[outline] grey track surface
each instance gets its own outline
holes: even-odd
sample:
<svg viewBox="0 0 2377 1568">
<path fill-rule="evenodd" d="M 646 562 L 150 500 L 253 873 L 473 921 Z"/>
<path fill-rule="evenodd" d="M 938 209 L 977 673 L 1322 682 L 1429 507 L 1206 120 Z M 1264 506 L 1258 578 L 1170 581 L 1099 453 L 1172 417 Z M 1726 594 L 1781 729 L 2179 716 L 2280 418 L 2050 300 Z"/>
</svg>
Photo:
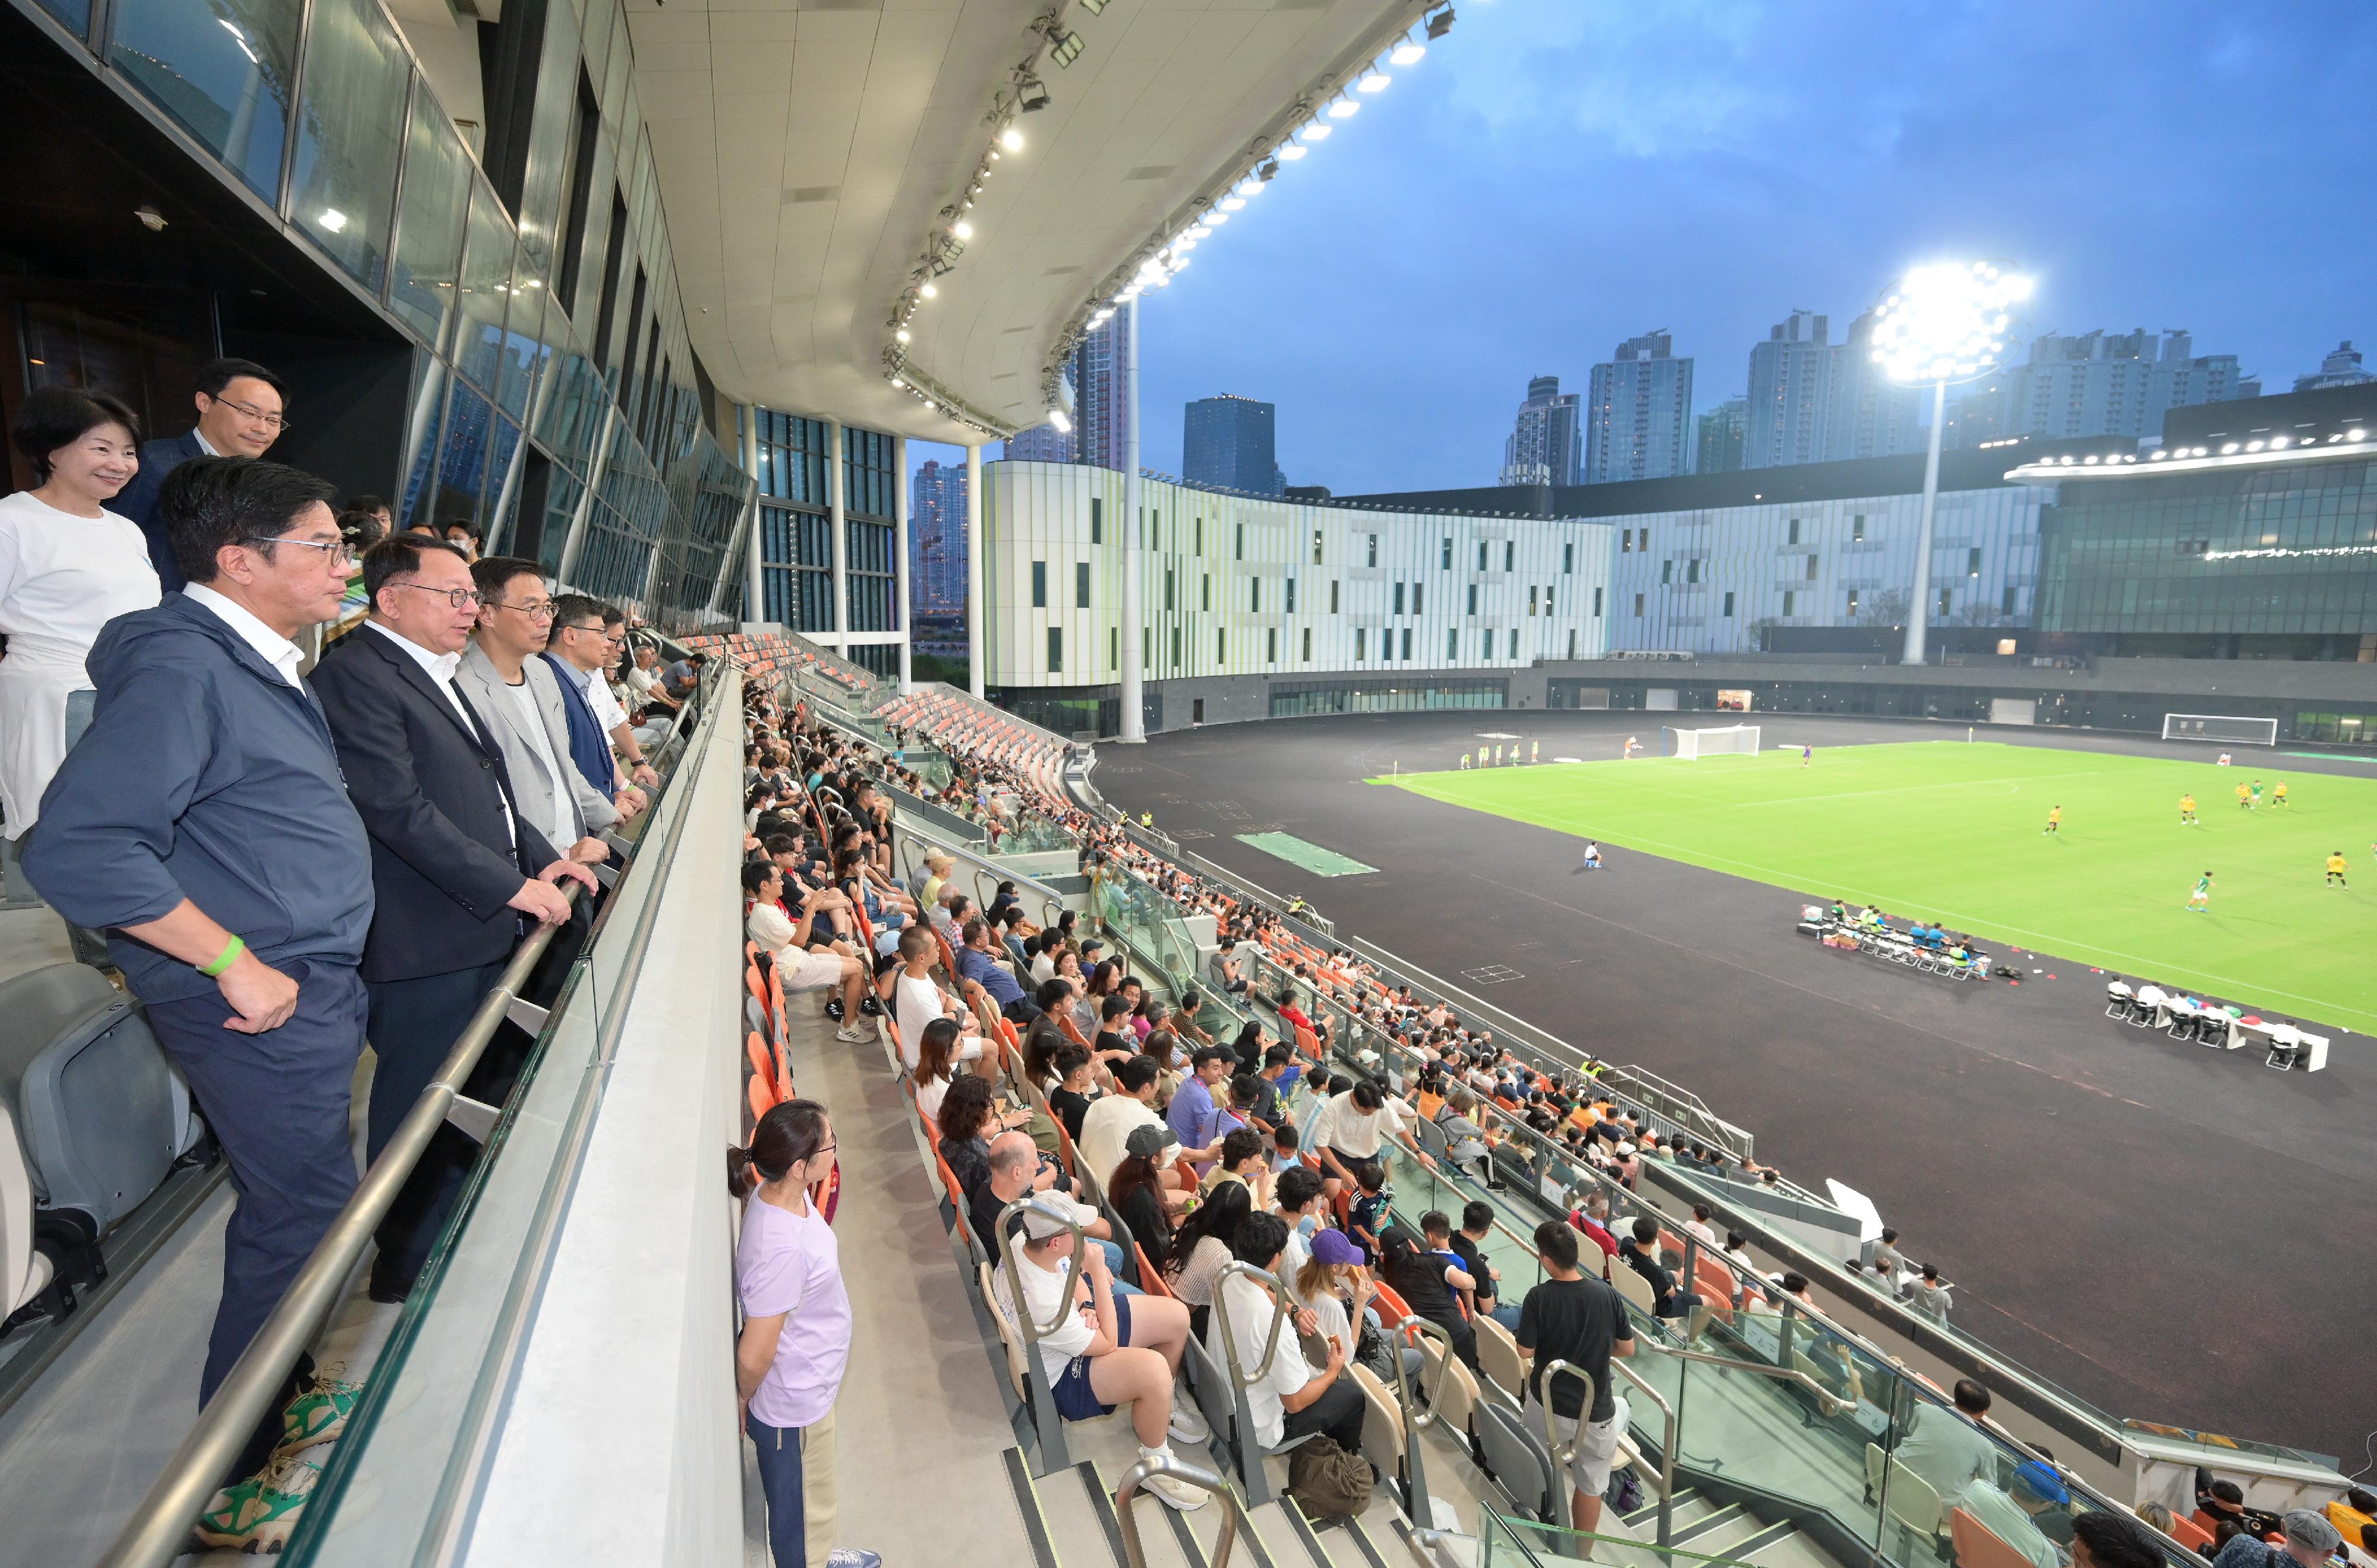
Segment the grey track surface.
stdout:
<svg viewBox="0 0 2377 1568">
<path fill-rule="evenodd" d="M 1813 1188 L 1831 1176 L 1871 1196 L 1911 1251 L 1960 1284 L 1953 1321 L 2007 1356 L 2116 1416 L 2166 1420 L 2338 1455 L 2355 1470 L 2377 1413 L 2367 1333 L 2377 1247 L 2367 1192 L 2377 1152 L 2370 1039 L 2336 1033 L 2329 1070 L 2316 1075 L 2266 1072 L 2255 1054 L 2183 1046 L 2103 1017 L 2102 978 L 2084 966 L 2026 958 L 2049 972 L 2015 987 L 1942 981 L 1825 950 L 1793 933 L 1795 894 L 1648 855 L 1612 850 L 1607 871 L 1578 876 L 1578 840 L 1360 780 L 1390 770 L 1446 768 L 1484 732 L 1543 740 L 1543 756 L 1613 757 L 1630 732 L 1656 747 L 1660 714 L 1515 710 L 1336 717 L 1218 727 L 1102 750 L 1094 782 L 1113 803 L 1188 836 L 1188 847 L 1284 895 L 1301 892 L 1343 926 L 1444 977 L 1498 963 L 1521 973 L 1482 995 L 1596 1055 L 1665 1073 L 1757 1134 L 1760 1156 Z M 1822 716 L 1759 715 L 1766 742 L 1831 745 L 1961 736 L 1963 728 Z M 1380 868 L 1354 878 L 1315 878 L 1231 837 L 1275 826 Z M 1988 740 L 2158 755 L 2194 755 L 2208 749 L 2094 732 L 1984 728 Z M 2288 773 L 2369 775 L 2366 766 L 2287 757 Z"/>
</svg>

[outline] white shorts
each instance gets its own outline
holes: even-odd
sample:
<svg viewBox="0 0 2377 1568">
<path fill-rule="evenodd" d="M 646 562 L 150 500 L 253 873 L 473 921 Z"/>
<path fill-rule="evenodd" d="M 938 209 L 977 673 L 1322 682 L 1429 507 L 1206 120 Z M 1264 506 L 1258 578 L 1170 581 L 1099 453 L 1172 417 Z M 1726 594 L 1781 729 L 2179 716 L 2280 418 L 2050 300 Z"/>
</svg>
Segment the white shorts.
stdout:
<svg viewBox="0 0 2377 1568">
<path fill-rule="evenodd" d="M 839 984 L 843 973 L 843 959 L 830 953 L 796 952 L 788 948 L 778 956 L 777 964 L 782 983 L 786 992 L 800 992 L 830 988 Z"/>
<path fill-rule="evenodd" d="M 1609 1420 L 1589 1424 L 1576 1443 L 1568 1468 L 1572 1486 L 1585 1497 L 1600 1498 L 1607 1490 L 1616 1464 L 1619 1441 L 1629 1423 L 1631 1409 L 1624 1395 L 1613 1396 L 1613 1414 Z M 1528 1431 L 1541 1431 L 1544 1419 L 1543 1408 L 1530 1395 L 1523 1411 Z M 1554 1424 L 1563 1443 L 1575 1434 L 1575 1420 L 1555 1416 Z"/>
</svg>

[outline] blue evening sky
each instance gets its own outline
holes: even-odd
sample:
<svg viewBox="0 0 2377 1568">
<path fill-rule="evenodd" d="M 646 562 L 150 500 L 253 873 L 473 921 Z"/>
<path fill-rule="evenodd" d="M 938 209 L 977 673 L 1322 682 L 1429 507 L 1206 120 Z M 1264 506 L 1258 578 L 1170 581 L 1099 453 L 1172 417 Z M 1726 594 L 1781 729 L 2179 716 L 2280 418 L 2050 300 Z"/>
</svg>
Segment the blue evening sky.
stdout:
<svg viewBox="0 0 2377 1568">
<path fill-rule="evenodd" d="M 1836 336 L 1906 264 L 1941 256 L 2008 256 L 2037 274 L 2037 330 L 2192 328 L 2197 352 L 2234 352 L 2276 393 L 2347 336 L 2377 361 L 2377 205 L 2371 205 L 2377 6 L 2337 0 L 2264 11 L 2207 4 L 2013 0 L 1459 0 L 1454 30 L 1201 246 L 1178 281 L 1141 302 L 1143 463 L 1177 472 L 1184 401 L 1225 391 L 1278 404 L 1278 457 L 1290 481 L 1357 491 L 1491 483 L 1528 376 L 1554 373 L 1574 390 L 1624 337 L 1665 327 L 1695 362 L 1696 410 L 1743 391 L 1749 348 L 1796 306 L 1830 314 Z"/>
</svg>

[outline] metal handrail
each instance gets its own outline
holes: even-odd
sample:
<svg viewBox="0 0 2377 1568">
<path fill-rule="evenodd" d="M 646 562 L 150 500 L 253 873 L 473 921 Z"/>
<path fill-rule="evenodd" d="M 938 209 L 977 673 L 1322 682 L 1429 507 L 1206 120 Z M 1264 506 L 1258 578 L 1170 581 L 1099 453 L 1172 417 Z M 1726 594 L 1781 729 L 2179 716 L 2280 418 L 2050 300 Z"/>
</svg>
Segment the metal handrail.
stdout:
<svg viewBox="0 0 2377 1568">
<path fill-rule="evenodd" d="M 232 1370 L 102 1561 L 109 1568 L 162 1568 L 183 1553 L 190 1528 L 218 1489 L 219 1480 L 270 1408 L 292 1368 L 338 1304 L 354 1265 L 449 1111 L 558 926 L 541 922 L 520 944 L 492 989 L 484 996 L 436 1072 Z M 573 909 L 580 888 L 573 884 L 562 891 Z"/>
<path fill-rule="evenodd" d="M 1260 1361 L 1251 1373 L 1240 1374 L 1235 1336 L 1224 1316 L 1223 1340 L 1233 1385 L 1241 1390 L 1252 1388 L 1269 1374 L 1280 1346 L 1283 1327 L 1287 1318 L 1290 1295 L 1284 1282 L 1276 1276 L 1245 1262 L 1234 1261 L 1224 1265 L 1216 1278 L 1213 1293 L 1213 1307 L 1216 1313 L 1222 1311 L 1222 1289 L 1231 1277 L 1244 1277 L 1268 1287 L 1275 1306 Z"/>
<path fill-rule="evenodd" d="M 1443 1342 L 1433 1379 L 1426 1389 L 1427 1410 L 1418 1410 L 1411 1401 L 1408 1376 L 1403 1365 L 1398 1344 L 1395 1358 L 1399 1398 L 1404 1408 L 1407 1429 L 1412 1438 L 1440 1419 L 1438 1404 L 1456 1352 L 1449 1331 L 1439 1324 L 1412 1313 L 1386 1329 L 1391 1336 L 1400 1336 L 1407 1328 Z"/>
<path fill-rule="evenodd" d="M 1857 1403 L 1834 1394 L 1808 1373 L 1793 1368 L 1781 1368 L 1692 1349 L 1652 1339 L 1642 1339 L 1636 1342 L 1656 1354 L 1752 1373 L 1776 1381 L 1798 1383 L 1813 1392 L 1826 1415 L 1843 1415 L 1856 1412 Z"/>
<path fill-rule="evenodd" d="M 1537 1375 L 1544 1390 L 1541 1407 L 1544 1415 L 1547 1449 L 1553 1460 L 1556 1472 L 1568 1463 L 1586 1424 L 1597 1396 L 1596 1384 L 1590 1373 L 1562 1358 L 1556 1358 L 1543 1364 Z M 1583 1398 L 1575 1431 L 1564 1445 L 1558 1437 L 1552 1404 L 1552 1380 L 1562 1374 L 1573 1377 L 1583 1384 Z"/>
<path fill-rule="evenodd" d="M 1664 1415 L 1660 1474 L 1660 1499 L 1657 1518 L 1656 1542 L 1663 1547 L 1671 1544 L 1672 1505 L 1675 1490 L 1675 1472 L 1679 1443 L 1678 1414 L 1673 1404 L 1623 1360 L 1612 1360 L 1610 1366 L 1642 1391 Z"/>
<path fill-rule="evenodd" d="M 1154 1475 L 1164 1475 L 1220 1496 L 1226 1504 L 1208 1568 L 1225 1568 L 1243 1509 L 1236 1493 L 1219 1476 L 1181 1460 L 1167 1450 L 1141 1457 L 1126 1469 L 1116 1491 L 1115 1502 L 1128 1564 L 1132 1568 L 1146 1568 L 1146 1554 L 1141 1540 L 1138 1516 L 1129 1505 L 1141 1484 Z"/>
</svg>

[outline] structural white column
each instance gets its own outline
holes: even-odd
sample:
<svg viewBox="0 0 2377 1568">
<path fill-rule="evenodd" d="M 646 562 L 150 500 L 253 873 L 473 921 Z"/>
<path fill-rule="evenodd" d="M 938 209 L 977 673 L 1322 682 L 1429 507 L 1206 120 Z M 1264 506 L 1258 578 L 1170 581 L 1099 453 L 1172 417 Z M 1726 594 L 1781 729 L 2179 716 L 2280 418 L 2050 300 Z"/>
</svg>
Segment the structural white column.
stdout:
<svg viewBox="0 0 2377 1568">
<path fill-rule="evenodd" d="M 965 627 L 968 648 L 968 678 L 970 694 L 978 700 L 985 698 L 985 648 L 987 635 L 983 600 L 984 556 L 982 520 L 982 473 L 980 443 L 966 445 L 964 541 L 966 555 Z"/>
<path fill-rule="evenodd" d="M 758 491 L 756 485 L 748 520 L 746 569 L 747 573 L 746 608 L 743 621 L 755 623 L 767 622 L 764 595 L 764 559 L 760 529 Z M 757 479 L 758 469 L 757 425 L 759 410 L 756 404 L 742 406 L 742 455 L 746 471 Z"/>
<path fill-rule="evenodd" d="M 894 436 L 895 507 L 894 578 L 893 612 L 900 634 L 898 676 L 900 693 L 906 695 L 913 688 L 912 659 L 913 622 L 915 585 L 912 579 L 911 551 L 911 497 L 905 436 Z"/>
<path fill-rule="evenodd" d="M 831 639 L 836 651 L 846 655 L 849 644 L 848 542 L 846 533 L 844 485 L 844 429 L 840 420 L 828 420 L 829 445 L 828 490 L 831 540 L 831 564 L 833 605 Z"/>
<path fill-rule="evenodd" d="M 1120 738 L 1126 742 L 1143 742 L 1141 638 L 1146 636 L 1141 605 L 1142 544 L 1147 523 L 1142 513 L 1140 450 L 1139 305 L 1136 296 L 1129 303 L 1126 452 L 1119 695 Z"/>
<path fill-rule="evenodd" d="M 1943 432 L 1946 381 L 1935 384 L 1931 423 L 1925 472 L 1912 596 L 1908 611 L 1902 664 L 1923 664 L 1928 657 L 1926 633 L 1931 593 L 1931 563 L 1937 495 Z"/>
</svg>

